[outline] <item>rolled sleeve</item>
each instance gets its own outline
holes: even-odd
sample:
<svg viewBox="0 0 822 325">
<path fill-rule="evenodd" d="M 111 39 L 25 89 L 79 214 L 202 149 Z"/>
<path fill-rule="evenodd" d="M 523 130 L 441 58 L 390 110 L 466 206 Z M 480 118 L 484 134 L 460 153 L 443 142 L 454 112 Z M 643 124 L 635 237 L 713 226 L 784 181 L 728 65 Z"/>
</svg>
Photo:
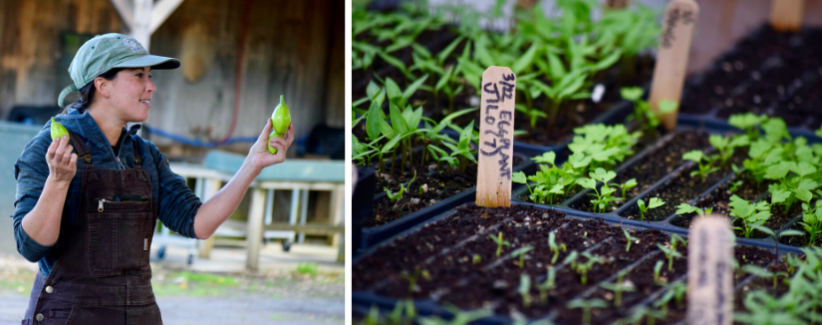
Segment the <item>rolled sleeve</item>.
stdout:
<svg viewBox="0 0 822 325">
<path fill-rule="evenodd" d="M 157 151 L 156 146 L 152 148 L 155 153 L 159 183 L 159 219 L 171 230 L 178 233 L 183 236 L 197 239 L 194 229 L 194 219 L 202 203 L 200 200 L 186 184 L 185 179 L 171 171 L 167 157 Z"/>
<path fill-rule="evenodd" d="M 48 145 L 39 135 L 28 144 L 14 165 L 14 174 L 17 181 L 16 197 L 14 202 L 15 212 L 12 216 L 14 233 L 18 252 L 29 261 L 35 262 L 47 255 L 56 244 L 48 246 L 42 245 L 31 238 L 24 230 L 22 226 L 22 220 L 36 205 L 42 193 L 49 173 L 45 155 Z"/>
</svg>

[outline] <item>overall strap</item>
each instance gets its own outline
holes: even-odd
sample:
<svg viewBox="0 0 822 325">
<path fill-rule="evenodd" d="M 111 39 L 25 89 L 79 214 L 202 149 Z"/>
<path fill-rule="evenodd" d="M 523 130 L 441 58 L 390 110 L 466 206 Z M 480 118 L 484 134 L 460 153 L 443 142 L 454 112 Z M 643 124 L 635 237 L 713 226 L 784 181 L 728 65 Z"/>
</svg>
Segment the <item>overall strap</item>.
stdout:
<svg viewBox="0 0 822 325">
<path fill-rule="evenodd" d="M 70 143 L 74 148 L 79 158 L 84 159 L 85 165 L 89 165 L 93 167 L 91 159 L 92 155 L 92 152 L 86 144 L 83 138 L 76 134 L 70 131 L 68 131 L 70 138 Z"/>
</svg>

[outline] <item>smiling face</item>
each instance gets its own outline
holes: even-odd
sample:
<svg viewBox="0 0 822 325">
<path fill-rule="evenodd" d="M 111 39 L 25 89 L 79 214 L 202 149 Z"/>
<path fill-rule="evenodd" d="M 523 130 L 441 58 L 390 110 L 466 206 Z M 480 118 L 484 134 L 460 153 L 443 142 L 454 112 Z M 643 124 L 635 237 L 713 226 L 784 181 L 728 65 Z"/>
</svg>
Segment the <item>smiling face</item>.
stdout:
<svg viewBox="0 0 822 325">
<path fill-rule="evenodd" d="M 106 80 L 102 78 L 97 78 L 104 80 L 108 84 L 104 86 L 107 100 L 113 109 L 112 113 L 125 122 L 142 122 L 147 120 L 149 111 L 151 104 L 152 94 L 157 90 L 151 79 L 149 66 L 144 68 L 127 68 L 117 73 L 116 77 L 112 80 Z"/>
</svg>

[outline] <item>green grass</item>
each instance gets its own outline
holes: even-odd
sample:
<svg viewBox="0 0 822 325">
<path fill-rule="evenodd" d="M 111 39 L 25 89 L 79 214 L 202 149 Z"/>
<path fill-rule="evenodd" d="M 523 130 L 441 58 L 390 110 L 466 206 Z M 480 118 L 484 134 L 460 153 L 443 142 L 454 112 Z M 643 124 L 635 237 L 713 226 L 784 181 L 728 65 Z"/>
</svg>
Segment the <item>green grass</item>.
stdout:
<svg viewBox="0 0 822 325">
<path fill-rule="evenodd" d="M 303 275 L 308 274 L 313 275 L 317 275 L 318 273 L 318 264 L 316 263 L 299 263 L 297 267 L 296 272 Z"/>
</svg>

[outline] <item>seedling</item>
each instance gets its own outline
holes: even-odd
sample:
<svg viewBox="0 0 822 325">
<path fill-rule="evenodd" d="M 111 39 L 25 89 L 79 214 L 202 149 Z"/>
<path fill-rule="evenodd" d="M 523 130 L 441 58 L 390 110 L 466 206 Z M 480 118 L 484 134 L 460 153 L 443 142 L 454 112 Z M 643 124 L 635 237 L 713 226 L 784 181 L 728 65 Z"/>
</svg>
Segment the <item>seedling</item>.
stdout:
<svg viewBox="0 0 822 325">
<path fill-rule="evenodd" d="M 702 209 L 690 205 L 686 203 L 681 203 L 677 208 L 675 213 L 679 215 L 683 215 L 692 213 L 696 213 L 700 217 L 704 217 L 712 212 L 712 208 L 708 208 Z"/>
<path fill-rule="evenodd" d="M 394 193 L 392 193 L 386 186 L 384 189 L 388 198 L 393 202 L 395 202 L 403 198 L 403 193 L 410 188 L 410 186 L 414 181 L 417 175 L 415 169 L 414 174 L 414 175 L 410 181 L 404 184 L 400 184 L 400 188 L 398 192 Z"/>
<path fill-rule="evenodd" d="M 530 289 L 531 283 L 530 278 L 526 272 L 521 274 L 520 284 L 518 292 L 522 297 L 524 307 L 527 308 L 530 306 L 531 302 Z"/>
<path fill-rule="evenodd" d="M 664 205 L 666 203 L 665 202 L 656 197 L 650 199 L 648 205 L 646 206 L 645 202 L 641 199 L 637 201 L 637 203 L 640 213 L 640 220 L 645 221 L 645 217 L 644 214 L 648 211 L 652 209 L 657 208 Z"/>
<path fill-rule="evenodd" d="M 655 325 L 655 321 L 658 319 L 661 320 L 665 318 L 667 314 L 666 310 L 655 310 L 647 306 L 639 306 L 631 316 L 617 321 L 614 323 L 615 325 L 636 324 L 640 324 L 640 321 L 644 318 L 647 320 L 645 325 Z"/>
<path fill-rule="evenodd" d="M 489 235 L 489 239 L 490 237 L 498 246 L 496 253 L 497 258 L 501 255 L 503 245 L 504 246 L 511 246 L 510 242 L 506 241 L 508 240 L 503 240 L 503 235 L 501 231 L 498 233 L 498 237 L 494 237 L 493 235 Z"/>
<path fill-rule="evenodd" d="M 591 254 L 588 252 L 583 252 L 582 256 L 589 258 L 585 263 L 576 263 L 572 268 L 580 275 L 581 279 L 581 284 L 587 284 L 587 273 L 593 268 L 594 264 L 603 264 L 604 261 L 599 257 Z"/>
<path fill-rule="evenodd" d="M 555 234 L 554 232 L 550 232 L 548 242 L 550 250 L 554 253 L 553 258 L 552 256 L 551 264 L 555 264 L 561 249 L 564 253 L 567 249 L 567 246 L 564 244 L 556 244 L 555 239 Z"/>
<path fill-rule="evenodd" d="M 584 188 L 593 190 L 595 194 L 590 194 L 596 197 L 596 199 L 590 201 L 596 208 L 597 212 L 604 212 L 610 203 L 618 200 L 610 196 L 616 191 L 614 188 L 607 186 L 609 181 L 616 177 L 616 173 L 612 171 L 606 171 L 602 168 L 598 168 L 589 174 L 590 178 L 581 178 L 576 180 L 577 183 Z M 597 190 L 596 184 L 597 180 L 604 184 Z"/>
<path fill-rule="evenodd" d="M 642 127 L 642 129 L 649 133 L 653 132 L 658 126 L 660 122 L 659 119 L 655 113 L 651 111 L 649 103 L 645 100 L 642 99 L 643 91 L 641 87 L 626 87 L 620 89 L 620 93 L 623 98 L 634 102 L 634 113 L 628 117 L 628 120 L 636 120 Z M 659 105 L 661 115 L 667 114 L 675 111 L 678 106 L 678 103 L 668 100 L 662 100 Z"/>
<path fill-rule="evenodd" d="M 668 260 L 668 270 L 669 272 L 673 270 L 672 264 L 674 258 L 681 258 L 682 254 L 675 250 L 664 246 L 658 243 L 657 245 L 660 250 L 664 252 Z"/>
<path fill-rule="evenodd" d="M 541 284 L 540 284 L 538 288 L 540 292 L 540 298 L 543 303 L 546 303 L 548 300 L 548 290 L 552 290 L 556 288 L 556 282 L 555 284 L 556 274 L 556 270 L 552 267 L 548 267 L 547 271 L 546 280 Z"/>
<path fill-rule="evenodd" d="M 568 264 L 572 269 L 576 269 L 577 261 L 579 255 L 577 251 L 571 251 L 564 259 L 562 264 Z"/>
<path fill-rule="evenodd" d="M 749 140 L 747 135 L 740 135 L 732 138 L 727 138 L 720 135 L 711 135 L 709 138 L 709 142 L 717 149 L 721 165 L 726 165 L 729 159 L 733 156 L 735 148 L 750 145 Z"/>
<path fill-rule="evenodd" d="M 583 309 L 582 324 L 590 324 L 591 320 L 591 309 L 596 308 L 606 308 L 608 305 L 606 301 L 601 299 L 593 299 L 585 300 L 578 298 L 567 303 L 566 307 L 570 309 Z"/>
<path fill-rule="evenodd" d="M 730 116 L 728 121 L 730 125 L 736 127 L 745 131 L 745 133 L 751 141 L 758 139 L 760 135 L 759 131 L 757 128 L 760 124 L 768 119 L 768 116 L 764 114 L 760 115 L 756 115 L 752 113 L 747 113 L 743 114 L 735 114 Z"/>
<path fill-rule="evenodd" d="M 682 155 L 683 160 L 688 160 L 696 162 L 698 165 L 698 169 L 691 172 L 691 176 L 699 175 L 703 183 L 705 182 L 707 175 L 719 170 L 719 168 L 712 166 L 713 160 L 709 157 L 703 154 L 703 152 L 699 150 L 693 150 L 686 153 Z"/>
<path fill-rule="evenodd" d="M 620 187 L 622 191 L 622 201 L 625 202 L 626 200 L 626 192 L 627 190 L 637 186 L 637 184 L 636 179 L 633 178 L 620 185 Z"/>
<path fill-rule="evenodd" d="M 809 237 L 808 242 L 808 246 L 813 245 L 816 241 L 817 236 L 822 232 L 822 204 L 817 200 L 814 208 L 810 208 L 809 203 L 803 203 L 802 205 L 803 211 L 802 215 L 803 221 L 798 223 L 803 226 Z"/>
<path fill-rule="evenodd" d="M 524 258 L 526 253 L 534 249 L 534 247 L 532 246 L 528 246 L 516 250 L 510 255 L 514 258 L 519 257 L 519 266 L 520 268 L 524 268 Z"/>
<path fill-rule="evenodd" d="M 663 265 L 664 267 L 664 262 L 661 260 L 659 260 L 655 263 L 654 268 L 654 282 L 658 284 L 661 284 L 660 279 L 660 275 Z"/>
<path fill-rule="evenodd" d="M 764 226 L 753 225 L 752 227 L 759 231 L 771 236 L 775 237 L 775 262 L 778 262 L 780 256 L 778 251 L 779 241 L 781 237 L 790 236 L 800 236 L 804 235 L 804 232 L 798 230 L 790 229 L 777 233 L 771 229 Z"/>
<path fill-rule="evenodd" d="M 421 271 L 419 267 L 416 267 L 413 275 L 411 275 L 405 274 L 401 277 L 409 281 L 409 287 L 408 291 L 409 295 L 415 291 L 416 284 L 421 274 Z"/>
<path fill-rule="evenodd" d="M 639 238 L 634 237 L 629 234 L 628 230 L 624 229 L 623 230 L 624 234 L 626 238 L 627 242 L 626 248 L 626 252 L 629 252 L 632 242 L 636 241 L 637 243 L 639 242 Z"/>
<path fill-rule="evenodd" d="M 777 287 L 777 279 L 781 276 L 787 278 L 789 273 L 783 272 L 772 272 L 764 268 L 749 264 L 742 267 L 742 271 L 753 275 L 758 277 L 765 278 L 773 278 L 773 288 L 776 289 Z"/>
<path fill-rule="evenodd" d="M 660 308 L 660 306 L 665 313 L 668 309 L 668 305 L 672 299 L 675 300 L 676 304 L 678 308 L 682 308 L 683 304 L 683 300 L 684 296 L 687 291 L 687 286 L 685 282 L 680 281 L 671 284 L 667 286 L 667 292 L 658 300 L 654 303 L 654 307 Z"/>
<path fill-rule="evenodd" d="M 621 307 L 621 302 L 622 292 L 626 291 L 630 292 L 637 291 L 633 283 L 629 281 L 622 281 L 627 272 L 620 272 L 617 279 L 616 283 L 601 283 L 600 287 L 614 292 L 614 307 Z"/>
<path fill-rule="evenodd" d="M 481 256 L 478 254 L 474 254 L 472 257 L 472 264 L 477 265 L 475 264 L 480 264 L 482 259 L 481 260 Z"/>
<path fill-rule="evenodd" d="M 745 238 L 749 238 L 754 229 L 753 225 L 761 226 L 769 219 L 771 215 L 769 206 L 767 202 L 762 201 L 752 204 L 734 194 L 730 199 L 731 215 L 739 217 L 739 219 L 743 220 L 743 227 L 734 227 L 734 229 L 740 230 L 744 230 L 744 234 Z"/>
<path fill-rule="evenodd" d="M 678 243 L 682 243 L 683 245 L 687 245 L 687 241 L 680 236 L 676 234 L 672 234 L 671 239 L 671 246 L 673 250 L 676 250 L 677 246 Z"/>
</svg>

